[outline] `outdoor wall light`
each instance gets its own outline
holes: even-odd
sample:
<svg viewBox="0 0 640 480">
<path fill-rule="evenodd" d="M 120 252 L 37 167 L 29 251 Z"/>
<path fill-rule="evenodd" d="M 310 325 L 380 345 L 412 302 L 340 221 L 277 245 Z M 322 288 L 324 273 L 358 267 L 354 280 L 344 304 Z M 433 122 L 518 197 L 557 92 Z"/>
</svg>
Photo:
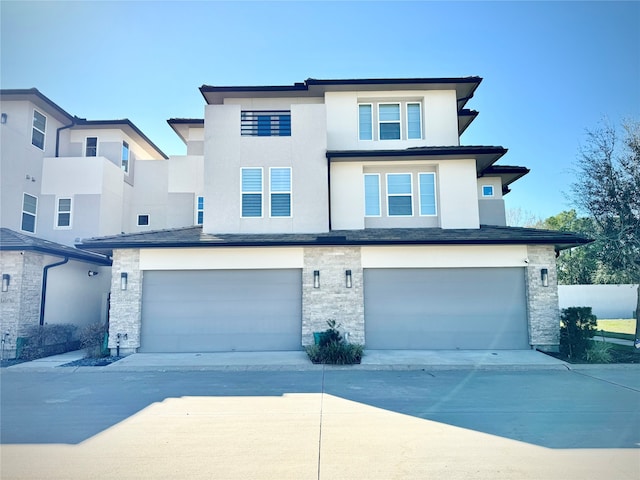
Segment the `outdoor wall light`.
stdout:
<svg viewBox="0 0 640 480">
<path fill-rule="evenodd" d="M 313 283 L 314 288 L 320 288 L 320 271 L 318 270 L 314 270 L 313 275 L 314 282 Z"/>
<path fill-rule="evenodd" d="M 346 270 L 345 272 L 345 276 L 346 288 L 352 288 L 352 271 L 350 270 Z"/>
<path fill-rule="evenodd" d="M 88 276 L 90 277 L 95 276 L 99 274 L 99 272 L 90 270 L 88 272 Z"/>
<path fill-rule="evenodd" d="M 8 117 L 7 113 L 1 113 L 0 118 L 0 122 L 1 124 L 5 124 L 7 123 L 7 119 Z"/>
<path fill-rule="evenodd" d="M 7 292 L 9 287 L 10 281 L 10 275 L 8 274 L 2 274 L 2 284 L 1 291 L 3 292 Z"/>
<path fill-rule="evenodd" d="M 122 272 L 121 275 L 121 290 L 127 290 L 128 276 L 129 275 L 125 272 Z"/>
<path fill-rule="evenodd" d="M 548 287 L 548 269 L 544 268 L 542 269 L 541 270 L 541 280 L 542 284 L 544 287 Z"/>
</svg>

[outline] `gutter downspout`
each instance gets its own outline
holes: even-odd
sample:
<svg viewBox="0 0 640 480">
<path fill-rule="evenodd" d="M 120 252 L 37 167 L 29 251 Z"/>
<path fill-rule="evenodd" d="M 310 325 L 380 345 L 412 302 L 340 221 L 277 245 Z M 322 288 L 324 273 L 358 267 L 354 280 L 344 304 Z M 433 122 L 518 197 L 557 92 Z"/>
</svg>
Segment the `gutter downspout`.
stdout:
<svg viewBox="0 0 640 480">
<path fill-rule="evenodd" d="M 56 132 L 56 138 L 55 157 L 59 157 L 59 150 L 60 132 L 61 130 L 70 128 L 74 126 L 75 124 L 75 119 L 73 119 L 71 124 L 58 128 Z"/>
<path fill-rule="evenodd" d="M 332 229 L 331 206 L 331 159 L 327 154 L 327 165 L 328 199 L 328 223 L 329 231 L 333 230 Z"/>
<path fill-rule="evenodd" d="M 50 264 L 45 266 L 43 270 L 43 274 L 41 294 L 41 301 L 40 310 L 39 325 L 44 326 L 45 303 L 46 299 L 47 279 L 48 275 L 48 269 L 52 268 L 66 264 L 69 260 L 69 257 L 64 257 L 64 260 L 56 263 Z"/>
</svg>

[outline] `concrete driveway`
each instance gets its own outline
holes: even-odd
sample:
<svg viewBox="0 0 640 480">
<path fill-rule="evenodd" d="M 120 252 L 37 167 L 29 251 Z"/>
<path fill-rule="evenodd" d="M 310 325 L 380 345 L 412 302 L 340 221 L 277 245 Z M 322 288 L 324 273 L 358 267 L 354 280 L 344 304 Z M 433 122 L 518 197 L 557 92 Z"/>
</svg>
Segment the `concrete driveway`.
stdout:
<svg viewBox="0 0 640 480">
<path fill-rule="evenodd" d="M 1 478 L 12 479 L 147 479 L 181 478 L 206 479 L 479 479 L 640 479 L 640 370 L 635 366 L 566 370 L 384 370 L 335 369 L 259 371 L 129 371 L 53 369 L 46 373 L 5 369 L 1 374 Z"/>
</svg>

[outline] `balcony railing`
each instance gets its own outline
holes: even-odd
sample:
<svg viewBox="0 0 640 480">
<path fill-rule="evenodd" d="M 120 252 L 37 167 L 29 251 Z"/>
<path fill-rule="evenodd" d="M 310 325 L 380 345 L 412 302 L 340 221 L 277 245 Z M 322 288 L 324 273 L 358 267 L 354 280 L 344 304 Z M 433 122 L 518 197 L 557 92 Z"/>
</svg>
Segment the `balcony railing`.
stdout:
<svg viewBox="0 0 640 480">
<path fill-rule="evenodd" d="M 290 110 L 271 110 L 267 111 L 241 111 L 241 136 L 291 136 L 291 115 Z"/>
</svg>

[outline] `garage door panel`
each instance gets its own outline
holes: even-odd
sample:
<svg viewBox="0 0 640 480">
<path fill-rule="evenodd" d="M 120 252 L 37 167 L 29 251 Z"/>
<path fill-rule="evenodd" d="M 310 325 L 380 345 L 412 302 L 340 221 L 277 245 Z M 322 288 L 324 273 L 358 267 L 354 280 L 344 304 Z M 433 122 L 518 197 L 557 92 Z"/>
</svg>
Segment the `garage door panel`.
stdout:
<svg viewBox="0 0 640 480">
<path fill-rule="evenodd" d="M 365 339 L 368 349 L 514 349 L 529 348 L 526 318 L 524 271 L 520 268 L 462 268 L 454 269 L 365 269 Z"/>
<path fill-rule="evenodd" d="M 143 298 L 141 351 L 181 352 L 275 350 L 292 350 L 301 349 L 301 270 L 251 270 L 239 271 L 218 270 L 214 271 L 157 271 L 145 272 L 143 282 Z"/>
</svg>

